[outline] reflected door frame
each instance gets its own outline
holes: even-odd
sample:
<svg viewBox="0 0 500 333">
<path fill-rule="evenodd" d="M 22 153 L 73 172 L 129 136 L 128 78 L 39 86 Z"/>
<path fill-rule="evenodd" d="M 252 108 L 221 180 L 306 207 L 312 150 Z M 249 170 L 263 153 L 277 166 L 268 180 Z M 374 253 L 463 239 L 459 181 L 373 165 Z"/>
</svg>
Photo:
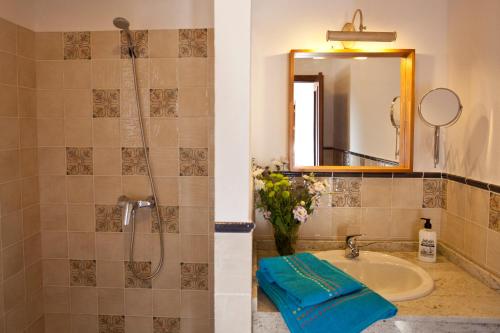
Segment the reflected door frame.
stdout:
<svg viewBox="0 0 500 333">
<path fill-rule="evenodd" d="M 323 96 L 324 92 L 324 77 L 322 72 L 317 73 L 319 74 L 313 75 L 294 75 L 294 83 L 300 82 L 317 83 L 315 91 L 314 102 L 315 102 L 314 109 L 314 122 L 315 126 L 314 135 L 314 155 L 315 165 L 323 165 L 323 155 L 324 145 L 323 141 L 324 123 L 324 100 Z"/>
</svg>

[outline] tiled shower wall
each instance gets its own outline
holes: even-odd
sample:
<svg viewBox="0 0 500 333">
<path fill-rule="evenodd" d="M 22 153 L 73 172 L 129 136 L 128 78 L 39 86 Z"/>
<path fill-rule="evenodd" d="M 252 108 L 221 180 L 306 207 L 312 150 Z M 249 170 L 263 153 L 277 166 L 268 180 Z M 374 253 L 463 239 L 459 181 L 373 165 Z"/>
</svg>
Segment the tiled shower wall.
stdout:
<svg viewBox="0 0 500 333">
<path fill-rule="evenodd" d="M 35 33 L 1 20 L 0 25 L 0 187 L 2 234 L 2 305 L 0 313 L 7 332 L 22 331 L 25 327 L 31 331 L 76 332 L 211 332 L 213 317 L 213 245 L 212 229 L 213 203 L 213 31 L 208 29 L 137 31 L 133 33 L 138 45 L 139 84 L 145 115 L 146 140 L 149 146 L 160 205 L 165 239 L 165 264 L 158 278 L 148 283 L 133 278 L 128 268 L 130 230 L 121 225 L 121 211 L 115 204 L 122 193 L 132 198 L 147 197 L 150 193 L 141 143 L 134 97 L 131 64 L 118 31 Z M 159 258 L 158 227 L 148 210 L 138 213 L 135 258 L 138 262 L 135 268 L 146 274 L 153 270 Z"/>
<path fill-rule="evenodd" d="M 34 32 L 6 21 L 0 18 L 0 211 L 1 239 L 0 272 L 0 332 L 43 332 L 43 306 L 41 247 L 37 158 L 36 111 Z"/>
</svg>

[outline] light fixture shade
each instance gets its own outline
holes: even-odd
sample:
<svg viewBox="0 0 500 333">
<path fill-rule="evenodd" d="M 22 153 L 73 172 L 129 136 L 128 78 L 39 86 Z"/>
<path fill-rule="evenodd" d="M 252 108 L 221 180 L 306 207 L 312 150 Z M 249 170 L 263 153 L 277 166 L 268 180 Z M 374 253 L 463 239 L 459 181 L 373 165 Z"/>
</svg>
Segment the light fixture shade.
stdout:
<svg viewBox="0 0 500 333">
<path fill-rule="evenodd" d="M 396 32 L 369 32 L 365 31 L 361 32 L 357 31 L 327 31 L 327 41 L 364 41 L 371 42 L 369 41 L 378 42 L 390 42 L 395 41 L 397 36 Z"/>
</svg>

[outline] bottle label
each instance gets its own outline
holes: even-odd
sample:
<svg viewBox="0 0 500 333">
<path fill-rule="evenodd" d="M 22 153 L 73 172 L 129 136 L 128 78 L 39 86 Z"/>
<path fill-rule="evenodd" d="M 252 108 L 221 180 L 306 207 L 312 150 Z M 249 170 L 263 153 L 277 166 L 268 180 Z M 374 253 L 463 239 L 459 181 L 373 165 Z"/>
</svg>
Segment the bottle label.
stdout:
<svg viewBox="0 0 500 333">
<path fill-rule="evenodd" d="M 420 250 L 420 255 L 424 257 L 428 257 L 432 258 L 434 255 L 435 248 L 435 244 L 434 240 L 428 239 L 423 239 L 420 244 L 421 245 Z"/>
</svg>

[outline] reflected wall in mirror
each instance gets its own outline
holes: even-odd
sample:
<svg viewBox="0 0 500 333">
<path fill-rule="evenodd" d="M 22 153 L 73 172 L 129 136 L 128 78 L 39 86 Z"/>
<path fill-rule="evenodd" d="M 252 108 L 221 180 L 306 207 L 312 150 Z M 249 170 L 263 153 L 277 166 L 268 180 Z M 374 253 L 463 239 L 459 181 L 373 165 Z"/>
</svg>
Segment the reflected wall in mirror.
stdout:
<svg viewBox="0 0 500 333">
<path fill-rule="evenodd" d="M 413 124 L 413 92 L 414 50 L 389 50 L 382 52 L 367 52 L 351 50 L 324 52 L 294 50 L 290 53 L 289 150 L 291 169 L 299 171 L 371 171 L 406 172 L 411 171 L 411 163 Z"/>
</svg>

